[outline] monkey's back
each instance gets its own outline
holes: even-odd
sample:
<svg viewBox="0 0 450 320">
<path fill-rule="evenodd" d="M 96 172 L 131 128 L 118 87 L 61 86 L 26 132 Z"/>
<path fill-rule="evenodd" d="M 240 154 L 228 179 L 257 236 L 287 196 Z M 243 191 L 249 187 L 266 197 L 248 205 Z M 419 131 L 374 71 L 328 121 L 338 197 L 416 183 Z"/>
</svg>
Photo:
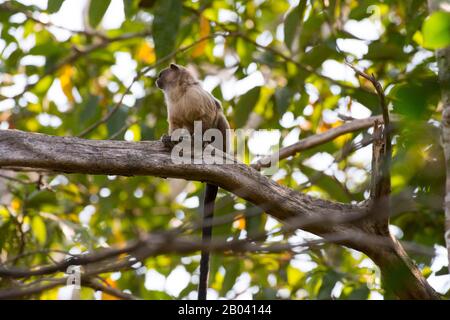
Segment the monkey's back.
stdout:
<svg viewBox="0 0 450 320">
<path fill-rule="evenodd" d="M 217 120 L 221 111 L 220 105 L 214 97 L 199 85 L 192 85 L 185 88 L 184 92 L 177 97 L 169 97 L 168 101 L 169 111 L 169 121 L 172 130 L 180 128 L 186 128 L 192 134 L 194 130 L 194 121 L 201 121 L 203 131 L 208 129 L 217 127 Z"/>
</svg>

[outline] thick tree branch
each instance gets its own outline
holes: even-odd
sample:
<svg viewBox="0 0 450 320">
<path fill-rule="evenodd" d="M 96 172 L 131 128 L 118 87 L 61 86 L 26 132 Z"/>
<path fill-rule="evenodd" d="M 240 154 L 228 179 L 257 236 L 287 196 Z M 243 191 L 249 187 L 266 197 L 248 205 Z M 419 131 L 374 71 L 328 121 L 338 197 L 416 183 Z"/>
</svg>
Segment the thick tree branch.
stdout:
<svg viewBox="0 0 450 320">
<path fill-rule="evenodd" d="M 177 164 L 171 161 L 170 153 L 160 141 L 136 142 L 91 140 L 69 137 L 58 137 L 12 130 L 1 130 L 0 135 L 0 168 L 21 167 L 50 170 L 56 172 L 130 176 L 135 175 L 150 175 L 164 178 L 168 177 L 209 182 L 217 185 L 259 206 L 268 213 L 289 225 L 293 221 L 308 221 L 299 226 L 304 230 L 314 233 L 325 238 L 329 235 L 343 235 L 363 233 L 377 236 L 372 220 L 367 218 L 369 208 L 364 204 L 359 206 L 332 202 L 314 198 L 287 188 L 262 175 L 257 171 L 241 163 L 219 165 L 201 164 Z M 401 246 L 394 239 L 386 238 L 390 243 L 384 248 L 358 240 L 357 236 L 333 242 L 345 245 L 365 253 L 375 261 L 383 272 L 389 272 L 401 269 L 402 273 L 394 280 L 401 285 L 392 287 L 396 295 L 401 298 L 431 299 L 438 297 L 415 266 L 409 264 Z"/>
</svg>

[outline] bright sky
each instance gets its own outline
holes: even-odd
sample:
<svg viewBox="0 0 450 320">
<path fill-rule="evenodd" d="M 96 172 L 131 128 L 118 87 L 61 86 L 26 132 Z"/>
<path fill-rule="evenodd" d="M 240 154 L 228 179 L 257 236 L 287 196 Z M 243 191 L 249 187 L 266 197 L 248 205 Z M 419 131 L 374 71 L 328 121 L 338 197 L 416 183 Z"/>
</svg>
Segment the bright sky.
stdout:
<svg viewBox="0 0 450 320">
<path fill-rule="evenodd" d="M 367 52 L 369 40 L 377 40 L 384 31 L 376 16 L 359 21 L 350 20 L 344 25 L 344 29 L 362 40 L 346 39 L 338 39 L 337 43 L 341 51 L 351 53 L 360 58 Z M 249 75 L 242 79 L 235 78 L 232 72 L 216 75 L 209 75 L 204 80 L 204 89 L 211 90 L 220 84 L 225 100 L 229 100 L 246 92 L 256 86 L 264 85 L 265 81 L 261 72 L 257 70 L 257 65 L 253 63 L 248 68 Z M 190 275 L 183 266 L 177 266 L 167 278 L 154 269 L 139 271 L 146 272 L 145 287 L 150 290 L 165 290 L 176 298 L 190 281 L 199 281 L 195 274 L 191 280 Z M 60 11 L 51 15 L 41 14 L 38 18 L 68 29 L 77 30 L 83 29 L 84 10 L 87 0 L 65 0 Z M 365 171 L 356 168 L 345 172 L 339 170 L 337 165 L 333 163 L 333 157 L 327 153 L 318 153 L 304 163 L 317 170 L 325 170 L 326 174 L 333 175 L 341 181 L 347 180 L 347 185 L 350 189 L 365 180 Z M 115 53 L 116 62 L 111 71 L 125 84 L 130 83 L 136 73 L 136 63 L 128 53 L 124 52 Z M 325 121 L 334 122 L 339 112 L 358 119 L 370 116 L 371 111 L 354 101 L 349 112 L 347 109 L 346 98 L 339 101 L 337 110 L 325 110 L 323 117 Z M 336 60 L 326 60 L 322 67 L 322 74 L 338 80 L 346 80 L 358 86 L 353 70 Z M 101 24 L 102 29 L 118 29 L 124 20 L 123 0 L 113 0 Z M 300 131 L 299 125 L 306 120 L 303 116 L 296 117 L 289 111 L 279 121 L 284 128 L 292 128 L 290 133 L 282 142 L 283 146 L 297 142 Z M 250 149 L 261 153 L 264 149 L 270 153 L 269 143 L 278 144 L 280 136 L 279 132 L 256 134 L 249 142 Z M 236 292 L 242 292 L 236 299 L 250 299 L 257 289 L 250 287 L 250 276 L 245 272 L 239 278 L 234 287 Z M 56 103 L 61 112 L 68 110 L 68 101 L 56 79 L 48 93 L 48 98 Z M 369 168 L 371 159 L 371 146 L 355 152 L 350 161 Z M 7 96 L 12 96 L 22 91 L 27 82 L 25 76 L 15 76 L 13 86 L 1 89 L 1 93 Z M 450 276 L 430 276 L 429 281 L 438 292 L 444 292 L 450 288 Z M 314 263 L 310 260 L 308 255 L 298 254 L 291 265 L 303 271 L 307 271 L 314 267 Z M 138 82 L 132 89 L 132 93 L 123 102 L 132 108 L 136 99 L 144 96 L 144 88 Z M 438 255 L 432 266 L 433 272 L 438 270 L 447 262 L 446 249 L 437 246 Z M 58 127 L 62 122 L 58 117 L 43 113 L 38 119 L 42 125 Z M 84 225 L 88 224 L 90 218 L 95 212 L 95 206 L 88 206 L 80 214 L 80 220 Z M 49 29 L 59 41 L 64 41 L 71 35 L 68 31 L 57 28 Z M 43 57 L 29 56 L 22 60 L 22 64 L 44 65 Z M 219 20 L 224 21 L 235 19 L 235 13 L 223 9 L 219 14 Z M 47 0 L 19 0 L 26 5 L 34 4 L 42 8 L 47 8 Z M 310 234 L 300 231 L 290 240 L 298 242 L 310 238 Z M 260 44 L 269 43 L 273 35 L 265 31 L 257 40 Z M 0 101 L 0 112 L 12 108 L 15 103 L 11 100 Z M 217 38 L 214 54 L 223 55 L 223 41 Z M 70 298 L 71 288 L 65 287 L 60 290 L 59 297 L 63 299 Z M 36 102 L 36 97 L 28 93 L 20 103 L 24 106 L 30 102 Z M 317 99 L 317 90 L 311 85 L 307 85 L 307 90 L 312 100 Z M 293 176 L 298 183 L 305 183 L 306 177 L 298 170 Z M 23 39 L 20 46 L 31 48 L 34 44 L 34 39 Z M 269 216 L 266 229 L 270 230 L 278 224 Z M 225 57 L 225 65 L 234 65 L 235 59 L 232 55 Z M 22 21 L 26 18 L 21 14 L 17 14 L 12 18 L 16 21 Z M 284 36 L 281 27 L 274 36 L 281 40 Z M 277 179 L 286 174 L 282 169 L 272 177 Z M 338 294 L 342 288 L 338 283 L 332 293 Z M 218 293 L 211 289 L 209 293 L 211 298 L 217 297 Z M 312 107 L 305 107 L 304 116 L 312 112 Z M 371 299 L 380 299 L 380 295 L 373 291 Z M 0 51 L 4 48 L 5 43 L 0 38 Z M 198 205 L 198 199 L 185 199 Z M 373 266 L 372 262 L 367 259 L 362 263 Z M 133 139 L 132 134 L 125 134 L 126 139 Z M 109 196 L 107 189 L 100 196 Z M 195 291 L 188 297 L 195 300 Z M 281 297 L 289 293 L 279 292 Z M 21 34 L 20 27 L 15 33 Z M 79 95 L 75 93 L 75 98 L 79 100 Z M 290 2 L 295 5 L 299 0 Z M 115 277 L 121 277 L 118 272 Z M 232 294 L 226 298 L 233 298 Z M 12 51 L 15 48 L 6 48 Z M 332 87 L 331 90 L 340 90 Z M 421 62 L 419 58 L 415 63 Z M 5 126 L 1 123 L 0 128 Z"/>
</svg>

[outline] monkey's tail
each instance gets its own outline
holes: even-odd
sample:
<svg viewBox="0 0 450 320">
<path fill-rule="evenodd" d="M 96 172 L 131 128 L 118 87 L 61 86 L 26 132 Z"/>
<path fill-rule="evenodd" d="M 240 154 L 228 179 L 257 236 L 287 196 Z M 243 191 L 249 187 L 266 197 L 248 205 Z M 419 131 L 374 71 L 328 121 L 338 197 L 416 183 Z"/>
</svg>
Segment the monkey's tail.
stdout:
<svg viewBox="0 0 450 320">
<path fill-rule="evenodd" d="M 214 185 L 210 184 L 206 184 L 205 196 L 204 201 L 203 212 L 202 243 L 205 247 L 211 243 L 212 233 L 212 227 L 211 223 L 213 218 L 215 201 L 218 191 L 218 187 Z M 208 250 L 202 250 L 201 254 L 200 267 L 200 273 L 198 289 L 198 300 L 206 300 L 207 296 L 208 279 L 209 271 L 209 264 L 210 254 Z"/>
</svg>

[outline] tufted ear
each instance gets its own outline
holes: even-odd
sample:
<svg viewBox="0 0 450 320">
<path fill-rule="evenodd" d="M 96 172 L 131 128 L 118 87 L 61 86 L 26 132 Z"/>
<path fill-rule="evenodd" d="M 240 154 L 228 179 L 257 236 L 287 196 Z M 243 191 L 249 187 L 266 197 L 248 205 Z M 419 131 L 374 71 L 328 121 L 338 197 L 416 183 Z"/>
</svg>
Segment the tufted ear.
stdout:
<svg viewBox="0 0 450 320">
<path fill-rule="evenodd" d="M 171 63 L 170 66 L 171 69 L 174 70 L 179 70 L 180 69 L 179 66 L 173 63 Z"/>
</svg>

